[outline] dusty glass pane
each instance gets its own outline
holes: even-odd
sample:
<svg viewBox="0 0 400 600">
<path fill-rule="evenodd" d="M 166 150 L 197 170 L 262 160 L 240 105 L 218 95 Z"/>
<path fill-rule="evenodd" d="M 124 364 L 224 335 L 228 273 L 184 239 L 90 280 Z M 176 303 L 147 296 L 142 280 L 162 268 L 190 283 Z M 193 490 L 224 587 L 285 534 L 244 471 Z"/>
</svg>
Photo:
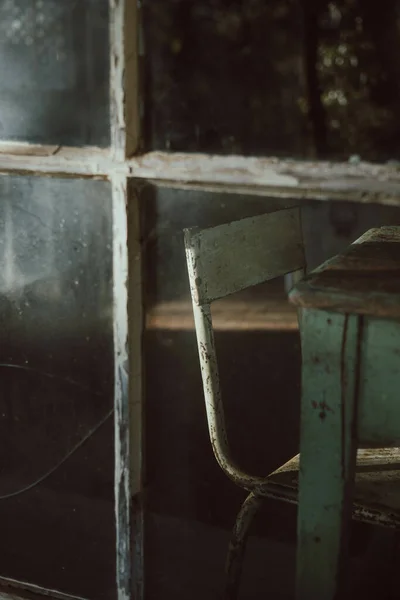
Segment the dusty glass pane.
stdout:
<svg viewBox="0 0 400 600">
<path fill-rule="evenodd" d="M 157 149 L 286 156 L 301 158 L 315 157 L 345 160 L 354 155 L 364 159 L 382 161 L 399 158 L 398 141 L 400 121 L 398 45 L 399 41 L 399 1 L 389 0 L 380 5 L 362 0 L 337 0 L 333 2 L 316 2 L 310 0 L 206 0 L 200 3 L 193 0 L 144 0 L 147 83 L 147 145 Z"/>
<path fill-rule="evenodd" d="M 225 557 L 231 529 L 245 493 L 227 479 L 213 457 L 207 430 L 202 387 L 181 229 L 190 226 L 206 227 L 268 211 L 277 203 L 273 199 L 148 188 L 143 196 L 146 298 L 145 364 L 147 469 L 146 491 L 147 505 L 146 533 L 147 569 L 146 589 L 149 599 L 200 600 L 220 597 L 223 583 Z M 301 354 L 295 314 L 288 311 L 281 279 L 268 286 L 261 286 L 227 299 L 214 309 L 214 324 L 227 426 L 233 455 L 247 471 L 264 476 L 297 453 L 298 447 Z M 264 510 L 252 529 L 241 592 L 243 598 L 258 598 L 261 590 L 267 589 L 273 598 L 292 598 L 294 589 L 296 526 L 296 509 L 275 501 L 266 501 Z M 372 226 L 400 223 L 400 210 L 390 207 L 316 203 L 304 208 L 302 216 L 308 264 L 312 267 L 338 252 Z M 366 549 L 357 532 L 356 539 L 360 553 Z"/>
<path fill-rule="evenodd" d="M 21 580 L 88 598 L 114 598 L 113 429 L 111 413 L 113 402 L 112 299 L 112 231 L 109 184 L 101 181 L 59 180 L 35 177 L 1 177 L 0 182 L 0 310 L 1 332 L 0 357 L 0 526 L 2 533 L 0 544 L 0 576 Z"/>
<path fill-rule="evenodd" d="M 0 139 L 26 141 L 38 143 L 74 145 L 107 145 L 109 140 L 108 77 L 108 0 L 0 0 Z"/>
</svg>

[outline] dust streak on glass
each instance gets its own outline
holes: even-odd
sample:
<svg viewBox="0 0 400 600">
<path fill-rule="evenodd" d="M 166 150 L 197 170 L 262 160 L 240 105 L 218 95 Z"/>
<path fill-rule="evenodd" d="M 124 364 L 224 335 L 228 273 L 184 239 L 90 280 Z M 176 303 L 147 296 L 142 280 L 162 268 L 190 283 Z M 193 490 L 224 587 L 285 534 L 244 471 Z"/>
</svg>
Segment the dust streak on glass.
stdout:
<svg viewBox="0 0 400 600">
<path fill-rule="evenodd" d="M 108 75 L 109 71 L 108 44 L 108 0 L 0 0 L 0 139 L 72 146 L 90 145 L 107 146 L 109 141 Z"/>
<path fill-rule="evenodd" d="M 0 260 L 3 267 L 0 273 L 0 317 L 2 336 L 0 347 L 0 497 L 30 486 L 53 468 L 51 475 L 25 493 L 1 501 L 0 526 L 5 533 L 0 548 L 1 566 L 0 575 L 85 597 L 112 598 L 115 586 L 113 476 L 113 424 L 111 418 L 97 429 L 98 425 L 113 408 L 112 268 L 112 225 L 110 185 L 103 181 L 17 177 L 0 177 Z M 92 430 L 94 434 L 58 468 L 54 469 Z"/>
</svg>

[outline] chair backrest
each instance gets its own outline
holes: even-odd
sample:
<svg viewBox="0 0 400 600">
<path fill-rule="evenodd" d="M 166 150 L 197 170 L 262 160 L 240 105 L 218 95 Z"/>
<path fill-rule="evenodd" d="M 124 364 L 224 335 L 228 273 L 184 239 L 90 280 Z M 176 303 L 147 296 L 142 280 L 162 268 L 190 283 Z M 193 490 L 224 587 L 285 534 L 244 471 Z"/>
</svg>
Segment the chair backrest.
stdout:
<svg viewBox="0 0 400 600">
<path fill-rule="evenodd" d="M 299 275 L 305 265 L 300 214 L 300 209 L 296 207 L 245 219 L 209 229 L 193 229 L 185 230 L 185 245 L 202 379 L 210 439 L 216 459 L 223 470 L 235 483 L 249 490 L 263 484 L 265 479 L 247 474 L 237 465 L 231 457 L 226 433 L 210 307 L 212 301 L 288 273 Z"/>
<path fill-rule="evenodd" d="M 215 300 L 290 272 L 302 269 L 305 264 L 300 215 L 300 209 L 296 207 L 240 220 L 212 228 L 202 229 L 194 228 L 185 230 L 185 244 L 192 298 L 199 305 L 207 304 Z"/>
</svg>

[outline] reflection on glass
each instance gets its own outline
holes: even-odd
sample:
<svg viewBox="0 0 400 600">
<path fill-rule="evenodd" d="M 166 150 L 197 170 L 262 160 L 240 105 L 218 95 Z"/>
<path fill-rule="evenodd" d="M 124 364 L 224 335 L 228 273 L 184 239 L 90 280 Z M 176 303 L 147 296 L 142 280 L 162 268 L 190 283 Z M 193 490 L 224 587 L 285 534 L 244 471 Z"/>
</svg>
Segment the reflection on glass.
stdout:
<svg viewBox="0 0 400 600">
<path fill-rule="evenodd" d="M 0 0 L 0 139 L 26 141 L 37 143 L 76 145 L 107 145 L 109 140 L 108 89 L 108 0 Z"/>
<path fill-rule="evenodd" d="M 333 2 L 306 0 L 206 0 L 200 3 L 190 0 L 144 0 L 147 79 L 147 112 L 148 146 L 159 149 L 305 157 L 328 157 L 345 160 L 354 155 L 365 159 L 382 161 L 399 158 L 398 142 L 400 123 L 399 83 L 400 67 L 398 58 L 400 3 L 396 0 L 384 1 L 377 11 L 376 3 L 359 0 L 337 0 Z"/>
<path fill-rule="evenodd" d="M 0 440 L 0 527 L 3 533 L 0 549 L 0 575 L 91 598 L 112 598 L 114 591 L 113 460 L 113 433 L 111 413 L 113 402 L 112 295 L 112 231 L 109 184 L 101 181 L 62 180 L 28 177 L 1 177 L 0 182 L 0 311 L 1 333 L 0 356 Z"/>
</svg>

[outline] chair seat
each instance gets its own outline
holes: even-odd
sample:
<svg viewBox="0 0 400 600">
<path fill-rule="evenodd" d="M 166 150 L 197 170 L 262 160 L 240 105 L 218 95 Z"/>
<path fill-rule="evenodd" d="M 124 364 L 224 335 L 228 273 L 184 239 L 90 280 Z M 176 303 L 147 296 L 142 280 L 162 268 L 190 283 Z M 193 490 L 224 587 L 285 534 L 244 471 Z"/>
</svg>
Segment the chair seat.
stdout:
<svg viewBox="0 0 400 600">
<path fill-rule="evenodd" d="M 314 308 L 331 311 L 361 314 L 400 319 L 400 227 L 391 226 L 370 230 L 348 247 L 346 251 L 329 260 L 312 272 L 296 286 L 289 296 L 291 303 L 304 308 Z"/>
<path fill-rule="evenodd" d="M 400 528 L 400 448 L 382 448 L 378 449 L 359 449 L 357 455 L 357 466 L 354 496 L 353 517 L 358 520 L 387 527 Z M 268 480 L 279 488 L 279 492 L 273 492 L 271 496 L 291 503 L 297 494 L 299 466 L 299 455 L 297 455 L 270 475 Z"/>
</svg>

